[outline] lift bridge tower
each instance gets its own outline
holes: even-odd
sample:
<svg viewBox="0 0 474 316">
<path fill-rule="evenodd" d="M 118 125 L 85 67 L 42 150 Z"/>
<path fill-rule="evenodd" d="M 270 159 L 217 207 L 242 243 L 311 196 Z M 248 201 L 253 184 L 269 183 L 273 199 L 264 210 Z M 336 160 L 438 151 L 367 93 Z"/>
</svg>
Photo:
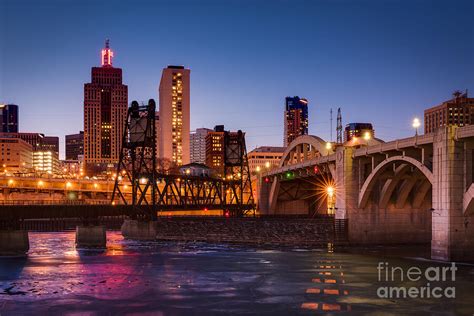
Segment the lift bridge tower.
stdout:
<svg viewBox="0 0 474 316">
<path fill-rule="evenodd" d="M 112 203 L 115 203 L 117 196 L 123 204 L 134 206 L 136 211 L 135 215 L 142 214 L 147 214 L 155 217 L 157 186 L 157 176 L 155 114 L 156 104 L 154 100 L 150 99 L 147 105 L 139 105 L 138 101 L 133 101 L 128 111 L 124 131 L 114 187 L 112 195 Z"/>
<path fill-rule="evenodd" d="M 151 98 L 147 105 L 140 106 L 137 101 L 133 101 L 128 111 L 112 197 L 112 202 L 129 206 L 131 218 L 156 219 L 159 212 L 164 211 L 199 210 L 222 210 L 225 216 L 243 216 L 255 211 L 255 207 L 246 150 L 245 137 L 243 131 L 224 133 L 224 176 L 214 177 L 207 175 L 197 175 L 181 171 L 169 172 L 158 172 L 156 157 L 155 101 Z"/>
</svg>

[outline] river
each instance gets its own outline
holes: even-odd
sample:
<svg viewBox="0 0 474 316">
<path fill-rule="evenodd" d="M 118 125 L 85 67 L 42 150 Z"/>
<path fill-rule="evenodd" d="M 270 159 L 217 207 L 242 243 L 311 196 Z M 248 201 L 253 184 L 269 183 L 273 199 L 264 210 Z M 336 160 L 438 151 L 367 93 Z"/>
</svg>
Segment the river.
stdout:
<svg viewBox="0 0 474 316">
<path fill-rule="evenodd" d="M 197 243 L 144 242 L 124 240 L 119 232 L 108 232 L 107 251 L 74 250 L 74 232 L 59 233 L 30 233 L 30 252 L 26 258 L 0 258 L 0 315 L 208 315 L 232 314 L 283 315 L 343 314 L 350 313 L 381 315 L 382 311 L 387 315 L 472 315 L 474 311 L 474 265 L 456 264 L 455 281 L 451 277 L 451 265 L 423 259 L 426 249 L 406 248 L 359 248 L 348 251 L 334 249 L 329 245 L 327 249 L 257 248 L 233 245 Z M 380 292 L 380 288 L 400 287 L 421 289 L 427 285 L 430 290 L 423 296 L 400 298 L 385 295 L 389 290 Z M 431 267 L 430 280 L 425 273 L 420 281 L 401 280 L 402 272 L 413 267 L 425 271 Z M 397 267 L 394 280 L 385 278 L 386 274 L 380 267 L 387 268 Z M 442 268 L 446 269 L 448 280 L 431 280 Z M 437 287 L 441 289 L 433 294 L 443 293 L 441 298 L 425 297 L 427 293 Z M 455 298 L 451 297 L 454 288 Z"/>
</svg>

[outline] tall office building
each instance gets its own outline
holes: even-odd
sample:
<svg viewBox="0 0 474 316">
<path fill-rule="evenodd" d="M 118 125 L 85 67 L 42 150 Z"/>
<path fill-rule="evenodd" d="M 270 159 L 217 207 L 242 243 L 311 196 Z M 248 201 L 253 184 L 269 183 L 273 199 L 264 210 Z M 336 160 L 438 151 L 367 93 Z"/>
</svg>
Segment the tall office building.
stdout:
<svg viewBox="0 0 474 316">
<path fill-rule="evenodd" d="M 206 138 L 208 133 L 212 131 L 211 129 L 203 128 L 199 128 L 190 134 L 190 159 L 191 163 L 197 163 L 206 164 Z"/>
<path fill-rule="evenodd" d="M 213 130 L 208 132 L 206 138 L 206 165 L 210 168 L 214 169 L 218 175 L 222 176 L 224 173 L 224 140 L 225 134 L 224 125 L 217 125 Z"/>
<path fill-rule="evenodd" d="M 453 99 L 446 101 L 439 105 L 428 109 L 424 111 L 424 115 L 425 133 L 433 133 L 437 128 L 447 126 L 461 126 L 474 124 L 474 98 L 469 98 L 467 91 L 463 93 L 457 91 L 453 93 Z"/>
<path fill-rule="evenodd" d="M 1 128 L 0 132 L 13 133 L 17 133 L 18 131 L 18 106 L 14 104 L 0 104 L 0 120 Z"/>
<path fill-rule="evenodd" d="M 285 100 L 284 127 L 284 147 L 288 146 L 293 140 L 299 136 L 308 134 L 308 102 L 305 98 L 300 98 L 297 96 L 292 97 L 286 97 Z"/>
<path fill-rule="evenodd" d="M 186 69 L 182 66 L 169 66 L 163 70 L 159 88 L 159 103 L 160 125 L 159 146 L 160 158 L 168 159 L 178 166 L 188 164 L 190 160 L 190 70 Z"/>
<path fill-rule="evenodd" d="M 65 154 L 66 160 L 79 160 L 79 156 L 84 154 L 84 133 L 85 132 L 81 131 L 77 134 L 73 134 L 67 135 L 65 137 Z"/>
<path fill-rule="evenodd" d="M 122 83 L 122 69 L 113 67 L 112 62 L 114 55 L 109 46 L 109 41 L 107 40 L 104 48 L 101 53 L 101 67 L 93 67 L 91 73 L 91 83 L 84 84 L 84 150 L 85 168 L 88 175 L 99 173 L 108 169 L 113 169 L 118 162 L 124 128 L 127 113 L 128 95 L 128 87 Z"/>
<path fill-rule="evenodd" d="M 41 148 L 44 151 L 50 151 L 54 152 L 59 155 L 59 137 L 53 136 L 44 136 Z"/>
<path fill-rule="evenodd" d="M 344 132 L 344 141 L 346 142 L 351 140 L 355 138 L 354 137 L 358 138 L 362 138 L 366 137 L 367 134 L 371 140 L 375 137 L 375 132 L 371 123 L 350 123 L 346 125 Z"/>
</svg>

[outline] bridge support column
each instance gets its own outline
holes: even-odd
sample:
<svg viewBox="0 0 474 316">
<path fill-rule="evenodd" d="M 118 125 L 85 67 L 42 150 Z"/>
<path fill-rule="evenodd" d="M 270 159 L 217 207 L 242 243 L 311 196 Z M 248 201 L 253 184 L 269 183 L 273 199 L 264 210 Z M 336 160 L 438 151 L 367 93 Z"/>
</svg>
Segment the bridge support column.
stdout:
<svg viewBox="0 0 474 316">
<path fill-rule="evenodd" d="M 26 255 L 29 249 L 29 244 L 28 231 L 24 230 L 0 230 L 0 256 L 22 255 Z"/>
<path fill-rule="evenodd" d="M 145 221 L 127 219 L 123 223 L 121 228 L 122 234 L 125 238 L 129 239 L 142 240 L 155 240 L 158 232 L 157 226 L 157 222 L 149 220 Z"/>
<path fill-rule="evenodd" d="M 345 219 L 350 217 L 349 213 L 357 209 L 358 205 L 358 187 L 356 169 L 354 165 L 352 156 L 353 154 L 353 147 L 344 147 L 342 146 L 337 148 L 336 153 L 336 175 L 335 173 L 336 190 L 335 219 Z"/>
<path fill-rule="evenodd" d="M 259 183 L 258 198 L 257 197 L 258 212 L 261 214 L 269 214 L 270 212 L 270 205 L 269 207 L 270 202 L 269 202 L 271 186 L 272 185 L 270 181 L 268 180 L 270 182 L 265 182 L 265 178 L 261 177 L 258 179 Z"/>
<path fill-rule="evenodd" d="M 432 259 L 451 261 L 470 261 L 474 260 L 474 221 L 472 216 L 470 217 L 463 214 L 463 196 L 465 191 L 464 180 L 464 176 L 465 156 L 463 152 L 464 144 L 460 141 L 455 141 L 455 128 L 445 128 L 438 131 L 433 144 L 433 168 L 434 182 L 432 190 L 433 201 L 431 255 Z"/>
<path fill-rule="evenodd" d="M 102 225 L 98 225 L 94 226 L 76 226 L 76 239 L 75 243 L 77 248 L 106 248 L 106 227 Z"/>
</svg>

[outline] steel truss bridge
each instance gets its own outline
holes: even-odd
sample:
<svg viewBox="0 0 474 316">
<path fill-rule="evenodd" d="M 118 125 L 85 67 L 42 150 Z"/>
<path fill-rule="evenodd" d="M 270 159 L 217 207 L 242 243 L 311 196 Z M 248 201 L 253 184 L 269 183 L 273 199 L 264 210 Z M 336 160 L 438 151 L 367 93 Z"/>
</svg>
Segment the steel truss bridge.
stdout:
<svg viewBox="0 0 474 316">
<path fill-rule="evenodd" d="M 0 220 L 47 218 L 95 218 L 103 216 L 122 216 L 154 218 L 162 211 L 209 210 L 221 210 L 226 216 L 241 216 L 255 212 L 256 206 L 254 202 L 246 151 L 244 133 L 240 132 L 233 133 L 224 132 L 224 174 L 217 176 L 195 176 L 160 170 L 156 160 L 155 102 L 151 99 L 147 105 L 140 106 L 135 100 L 128 111 L 122 143 L 122 147 L 115 181 L 66 179 L 50 179 L 11 177 L 0 178 Z"/>
</svg>

